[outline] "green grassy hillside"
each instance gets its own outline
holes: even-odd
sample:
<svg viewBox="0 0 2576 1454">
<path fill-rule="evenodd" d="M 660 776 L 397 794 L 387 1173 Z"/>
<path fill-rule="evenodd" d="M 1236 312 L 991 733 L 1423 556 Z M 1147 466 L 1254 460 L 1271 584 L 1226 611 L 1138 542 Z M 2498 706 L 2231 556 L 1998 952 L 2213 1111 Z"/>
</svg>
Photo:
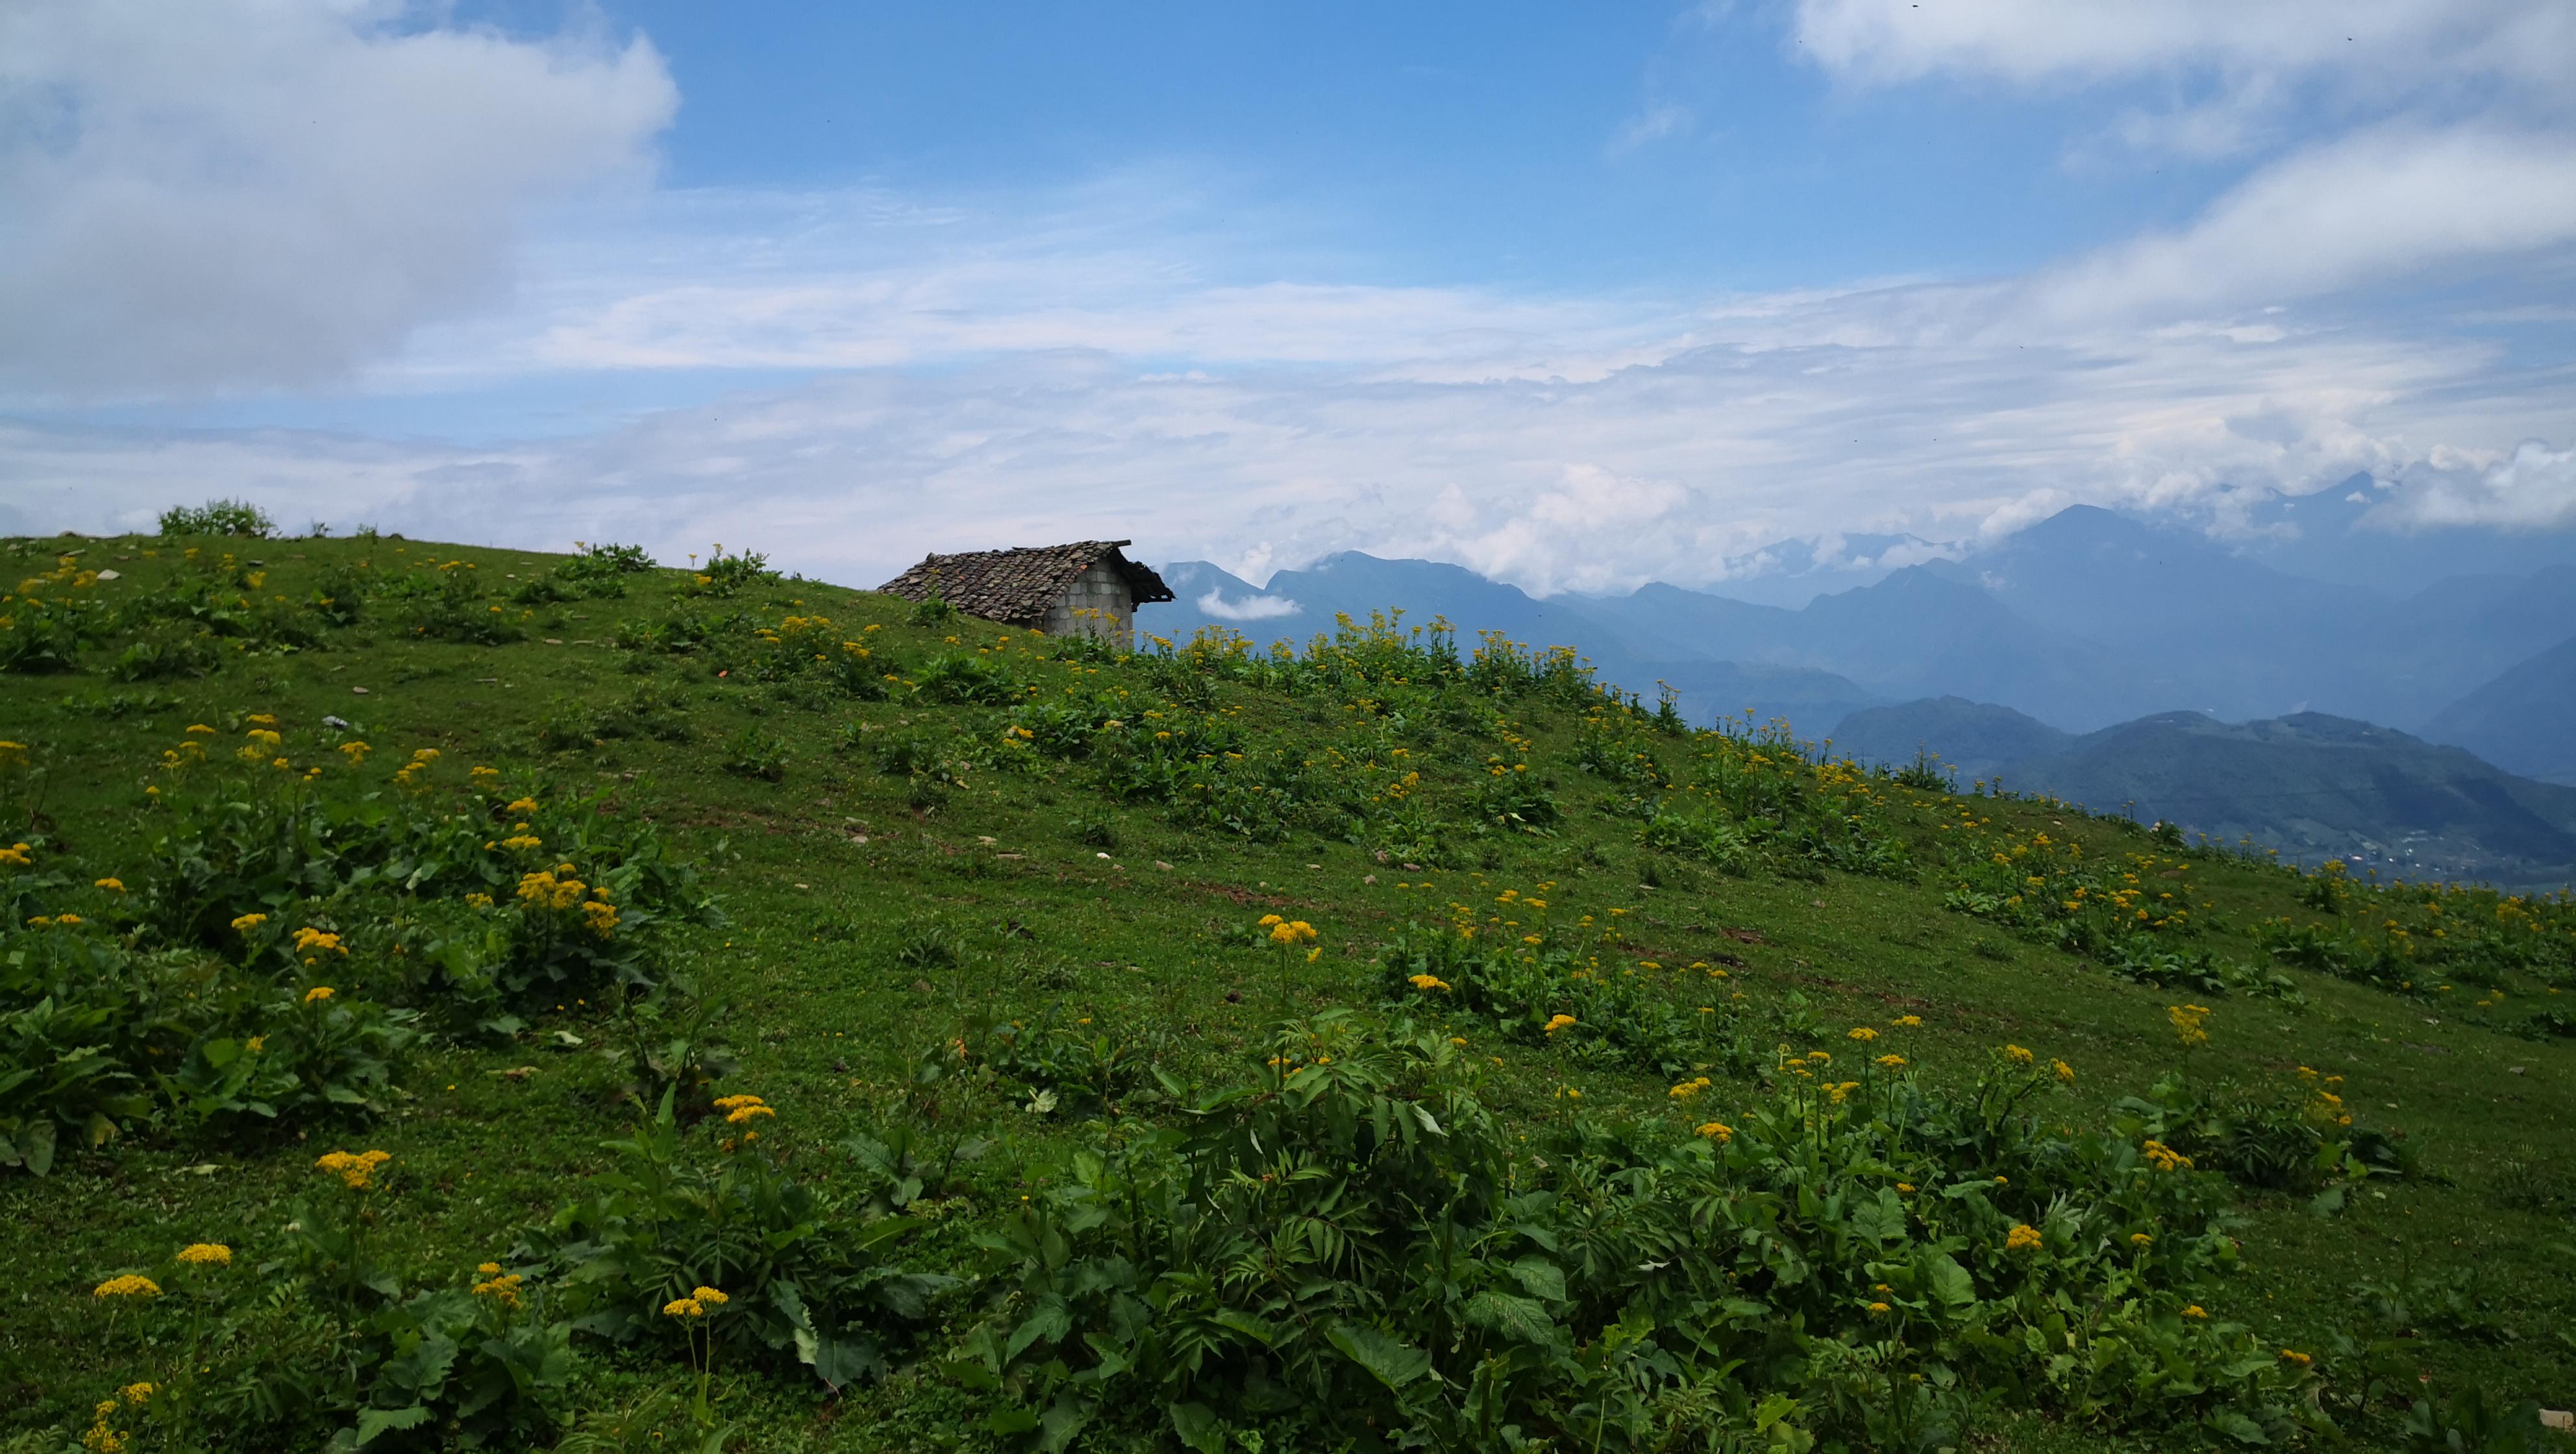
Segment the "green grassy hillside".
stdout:
<svg viewBox="0 0 2576 1454">
<path fill-rule="evenodd" d="M 194 537 L 11 541 L 0 613 L 0 1212 L 0 1448 L 1137 1449 L 2097 1449 L 2249 1444 L 2500 1449 L 2575 1399 L 2574 906 L 2459 889 L 2379 887 L 2196 850 L 2042 800 L 1959 796 L 1816 757 L 1787 736 L 1706 734 L 1599 692 L 1567 656 L 1375 625 L 1267 657 L 1213 640 L 1126 656 L 764 571 L 754 556 L 659 571 L 612 547 L 565 557 L 404 541 Z"/>
</svg>

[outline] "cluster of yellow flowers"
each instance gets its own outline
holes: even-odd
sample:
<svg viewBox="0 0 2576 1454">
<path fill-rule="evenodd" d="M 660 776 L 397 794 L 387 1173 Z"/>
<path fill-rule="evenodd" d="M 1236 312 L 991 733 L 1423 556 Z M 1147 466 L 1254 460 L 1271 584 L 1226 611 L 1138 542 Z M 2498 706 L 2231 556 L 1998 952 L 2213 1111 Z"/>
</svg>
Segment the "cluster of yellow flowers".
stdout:
<svg viewBox="0 0 2576 1454">
<path fill-rule="evenodd" d="M 1668 1091 L 1668 1098 L 1685 1101 L 1692 1099 L 1711 1087 L 1712 1083 L 1709 1077 L 1703 1075 L 1674 1085 Z"/>
<path fill-rule="evenodd" d="M 0 848 L 0 864 L 12 867 L 32 867 L 32 849 L 26 842 L 17 842 L 4 848 Z"/>
<path fill-rule="evenodd" d="M 307 926 L 297 930 L 294 939 L 294 950 L 308 966 L 316 963 L 318 954 L 326 952 L 337 953 L 345 957 L 348 953 L 338 932 L 328 932 Z"/>
<path fill-rule="evenodd" d="M 114 1427 L 121 1407 L 141 1408 L 157 1391 L 156 1385 L 145 1380 L 122 1387 L 115 1396 L 101 1401 L 95 1406 L 93 1423 L 81 1438 L 82 1448 L 94 1454 L 121 1454 L 131 1446 L 133 1434 Z"/>
<path fill-rule="evenodd" d="M 1416 989 L 1426 991 L 1447 991 L 1452 988 L 1447 982 L 1427 973 L 1412 975 L 1408 980 Z"/>
<path fill-rule="evenodd" d="M 2008 1250 L 2016 1252 L 2039 1250 L 2043 1244 L 2042 1234 L 2035 1228 L 2027 1224 L 2017 1224 L 2007 1233 L 2006 1244 Z"/>
<path fill-rule="evenodd" d="M 201 1265 L 229 1265 L 233 1257 L 232 1250 L 224 1244 L 198 1243 L 182 1248 L 176 1255 L 176 1260 L 184 1264 Z"/>
<path fill-rule="evenodd" d="M 478 1266 L 477 1271 L 482 1279 L 473 1284 L 470 1292 L 477 1297 L 489 1297 L 502 1307 L 515 1308 L 520 1304 L 519 1289 L 525 1282 L 523 1275 L 504 1272 L 496 1262 L 486 1262 Z"/>
<path fill-rule="evenodd" d="M 1718 1122 L 1713 1121 L 1696 1127 L 1696 1134 L 1702 1137 L 1712 1139 L 1718 1144 L 1723 1145 L 1731 1141 L 1734 1132 L 1732 1128 Z"/>
<path fill-rule="evenodd" d="M 417 785 L 418 779 L 428 771 L 441 755 L 440 750 L 433 748 L 422 748 L 415 751 L 411 760 L 395 773 L 395 780 L 398 786 L 409 787 Z"/>
<path fill-rule="evenodd" d="M 2208 1008 L 2195 1005 L 2168 1006 L 2168 1019 L 2180 1043 L 2187 1049 L 2207 1044 L 2209 1039 L 2204 1023 L 2212 1012 Z"/>
<path fill-rule="evenodd" d="M 347 1187 L 353 1190 L 365 1190 L 371 1187 L 377 1169 L 392 1158 L 390 1153 L 373 1149 L 357 1153 L 336 1150 L 319 1157 L 315 1163 L 316 1169 L 339 1175 Z"/>
<path fill-rule="evenodd" d="M 713 1103 L 714 1108 L 724 1113 L 728 1124 L 745 1125 L 760 1117 L 775 1117 L 776 1113 L 759 1095 L 737 1094 L 718 1098 Z"/>
<path fill-rule="evenodd" d="M 330 986 L 315 986 L 307 990 L 301 1002 L 308 1005 L 330 1000 L 335 995 L 335 989 Z"/>
<path fill-rule="evenodd" d="M 2147 1139 L 2142 1146 L 2142 1153 L 2157 1170 L 2167 1172 L 2192 1168 L 2194 1164 L 2191 1158 L 2175 1151 L 2157 1139 Z"/>
<path fill-rule="evenodd" d="M 1268 929 L 1270 942 L 1284 946 L 1313 942 L 1318 936 L 1314 926 L 1302 920 L 1284 920 L 1276 914 L 1262 916 L 1258 926 Z"/>
<path fill-rule="evenodd" d="M 162 1289 L 152 1279 L 135 1274 L 125 1274 L 105 1280 L 93 1289 L 93 1296 L 101 1299 L 116 1298 L 147 1298 L 160 1296 Z"/>
<path fill-rule="evenodd" d="M 706 1316 L 709 1309 L 722 1306 L 730 1301 L 727 1294 L 713 1287 L 699 1286 L 688 1297 L 674 1299 L 664 1305 L 662 1312 L 667 1316 L 678 1318 L 700 1318 Z"/>
<path fill-rule="evenodd" d="M 1543 1026 L 1544 1033 L 1552 1036 L 1560 1031 L 1578 1024 L 1577 1019 L 1569 1014 L 1556 1013 Z"/>
<path fill-rule="evenodd" d="M 2026 1048 L 2013 1044 L 2006 1044 L 2001 1052 L 2007 1060 L 2016 1065 L 2029 1065 L 2035 1060 L 2034 1053 Z"/>
<path fill-rule="evenodd" d="M 250 912 L 239 916 L 230 921 L 230 928 L 246 936 L 269 920 L 265 913 Z"/>
<path fill-rule="evenodd" d="M 1879 1037 L 1879 1031 L 1871 1027 L 1864 1026 L 1854 1028 L 1847 1033 L 1847 1038 L 1864 1043 L 1873 1041 Z"/>
</svg>

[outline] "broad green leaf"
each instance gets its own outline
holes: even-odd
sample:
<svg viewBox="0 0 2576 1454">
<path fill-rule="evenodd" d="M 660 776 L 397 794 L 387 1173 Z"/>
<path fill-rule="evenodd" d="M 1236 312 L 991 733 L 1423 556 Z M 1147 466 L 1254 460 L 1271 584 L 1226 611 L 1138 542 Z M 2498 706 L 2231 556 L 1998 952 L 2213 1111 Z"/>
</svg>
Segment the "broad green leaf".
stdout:
<svg viewBox="0 0 2576 1454">
<path fill-rule="evenodd" d="M 1431 1371 L 1431 1355 L 1365 1324 L 1343 1321 L 1330 1330 L 1326 1339 L 1338 1350 L 1378 1378 L 1391 1390 L 1399 1390 Z"/>
<path fill-rule="evenodd" d="M 1552 1302 L 1568 1301 L 1568 1294 L 1563 1271 L 1553 1263 L 1537 1258 L 1523 1258 L 1511 1266 L 1512 1274 L 1526 1292 L 1535 1297 Z"/>
<path fill-rule="evenodd" d="M 381 1435 L 389 1431 L 407 1430 L 420 1426 L 430 1418 L 430 1411 L 425 1407 L 416 1404 L 402 1408 L 389 1410 L 369 1408 L 360 1410 L 356 1426 L 358 1447 L 364 1447 Z"/>
<path fill-rule="evenodd" d="M 1013 1334 L 1006 1349 L 1005 1359 L 1015 1359 L 1034 1342 L 1043 1339 L 1051 1343 L 1062 1339 L 1071 1332 L 1071 1317 L 1062 1298 L 1049 1296 L 1039 1300 L 1030 1315 Z"/>
<path fill-rule="evenodd" d="M 1222 1454 L 1226 1424 L 1204 1405 L 1194 1402 L 1173 1404 L 1168 1407 L 1170 1419 L 1182 1444 L 1198 1454 Z"/>
<path fill-rule="evenodd" d="M 2246 1415 L 2233 1409 L 2221 1409 L 2209 1414 L 2208 1422 L 2212 1428 L 2244 1444 L 2253 1445 L 2267 1445 L 2271 1442 L 2262 1427 Z"/>
<path fill-rule="evenodd" d="M 1468 1322 L 1495 1330 L 1527 1343 L 1544 1344 L 1553 1340 L 1556 1330 L 1543 1305 L 1534 1299 L 1487 1291 L 1476 1294 L 1466 1305 L 1464 1315 Z"/>
</svg>

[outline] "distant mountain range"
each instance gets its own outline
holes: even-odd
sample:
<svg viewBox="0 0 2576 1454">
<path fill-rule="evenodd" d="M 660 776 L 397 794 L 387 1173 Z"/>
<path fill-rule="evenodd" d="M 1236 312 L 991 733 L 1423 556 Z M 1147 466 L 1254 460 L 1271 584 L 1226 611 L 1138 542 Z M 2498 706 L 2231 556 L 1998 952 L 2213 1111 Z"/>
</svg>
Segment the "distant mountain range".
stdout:
<svg viewBox="0 0 2576 1454">
<path fill-rule="evenodd" d="M 1343 552 L 1256 585 L 1203 561 L 1161 567 L 1178 600 L 1140 611 L 1139 629 L 1177 639 L 1217 625 L 1264 643 L 1330 631 L 1337 615 L 1401 608 L 1414 625 L 1445 617 L 1471 647 L 1479 630 L 1582 651 L 1605 679 L 1653 700 L 1661 685 L 1694 720 L 1784 718 L 1809 738 L 1895 730 L 1860 713 L 1903 704 L 1905 726 L 1954 762 L 2020 770 L 2099 738 L 2212 774 L 2243 751 L 2294 750 L 2312 772 L 2382 771 L 2372 752 L 2465 747 L 2510 773 L 2576 786 L 2576 532 L 2396 537 L 2361 528 L 2371 500 L 2359 484 L 2343 495 L 2274 504 L 2274 515 L 2305 509 L 2304 534 L 2276 519 L 2243 546 L 2096 508 L 2078 506 L 1975 550 L 1902 536 L 1858 536 L 1773 547 L 1728 571 L 1760 570 L 1742 596 L 1652 582 L 1626 595 L 1538 598 L 1455 565 Z M 2319 816 L 2202 812 L 2292 852 L 2329 841 L 2429 847 L 2419 820 L 2358 786 L 2353 808 Z M 2449 831 L 2458 863 L 2531 863 L 2548 841 L 2498 823 Z M 2117 808 L 2150 782 L 2097 774 L 2066 777 L 2068 798 Z M 2160 801 L 2182 802 L 2182 779 L 2155 779 Z M 2559 821 L 2514 790 L 2504 794 L 2548 825 Z"/>
<path fill-rule="evenodd" d="M 2078 736 L 2006 708 L 1950 697 L 1865 709 L 1842 720 L 1835 747 L 1865 761 L 1904 763 L 1927 746 L 1955 768 L 1963 784 L 1978 780 L 2161 821 L 2228 842 L 2245 839 L 2311 865 L 2331 856 L 2402 877 L 2482 878 L 2517 886 L 2557 887 L 2576 875 L 2576 788 L 2514 777 L 2465 750 L 2349 719 L 2314 712 L 2230 725 L 2188 711 L 2158 714 Z"/>
<path fill-rule="evenodd" d="M 1402 606 L 1417 623 L 1441 615 L 1467 633 L 1491 628 L 1530 643 L 1575 645 L 1611 680 L 1648 695 L 1668 681 L 1695 715 L 1780 713 L 1814 736 L 1860 706 L 1949 694 L 2008 706 L 2065 730 L 2082 732 L 2162 711 L 2190 709 L 2234 721 L 2313 710 L 2427 731 L 2463 700 L 2514 673 L 2546 673 L 2530 663 L 2576 635 L 2576 535 L 2559 542 L 2569 557 L 2519 574 L 2452 575 L 2399 594 L 2287 573 L 2187 529 L 2149 524 L 2094 507 L 2074 507 L 1972 555 L 1886 569 L 1872 581 L 1784 607 L 1654 582 L 1624 596 L 1536 598 L 1457 566 L 1343 553 L 1255 586 L 1204 561 L 1163 568 L 1180 600 L 1142 613 L 1141 628 L 1183 638 L 1204 624 L 1224 625 L 1264 642 L 1328 631 L 1335 615 Z M 2475 715 L 2477 733 L 2517 772 L 2552 772 L 2546 723 L 2514 725 L 2548 695 L 2498 688 Z"/>
</svg>

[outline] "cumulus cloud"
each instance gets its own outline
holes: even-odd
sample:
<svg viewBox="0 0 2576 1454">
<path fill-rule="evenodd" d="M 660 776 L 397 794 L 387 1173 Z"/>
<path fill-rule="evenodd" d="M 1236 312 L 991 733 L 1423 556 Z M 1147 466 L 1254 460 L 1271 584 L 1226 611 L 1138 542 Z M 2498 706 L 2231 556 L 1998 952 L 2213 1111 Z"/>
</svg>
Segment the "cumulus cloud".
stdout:
<svg viewBox="0 0 2576 1454">
<path fill-rule="evenodd" d="M 314 384 L 395 350 L 419 324 L 504 297 L 519 226 L 530 208 L 650 171 L 649 141 L 673 116 L 677 90 L 651 45 L 570 35 L 535 41 L 428 22 L 394 0 L 32 0 L 0 9 L 0 334 L 0 386 L 31 395 L 114 396 Z"/>
<path fill-rule="evenodd" d="M 2370 509 L 2365 521 L 2382 528 L 2410 529 L 2445 526 L 2486 526 L 2520 530 L 2549 530 L 2576 527 L 2576 444 L 2558 448 L 2541 439 L 2530 439 L 2500 457 L 2443 449 L 2401 471 L 2398 487 Z"/>
<path fill-rule="evenodd" d="M 1296 614 L 1304 608 L 1291 598 L 1267 596 L 1247 596 L 1237 600 L 1227 599 L 1220 589 L 1211 589 L 1196 600 L 1195 605 L 1203 613 L 1216 619 L 1235 622 L 1247 622 L 1278 619 Z"/>
</svg>

